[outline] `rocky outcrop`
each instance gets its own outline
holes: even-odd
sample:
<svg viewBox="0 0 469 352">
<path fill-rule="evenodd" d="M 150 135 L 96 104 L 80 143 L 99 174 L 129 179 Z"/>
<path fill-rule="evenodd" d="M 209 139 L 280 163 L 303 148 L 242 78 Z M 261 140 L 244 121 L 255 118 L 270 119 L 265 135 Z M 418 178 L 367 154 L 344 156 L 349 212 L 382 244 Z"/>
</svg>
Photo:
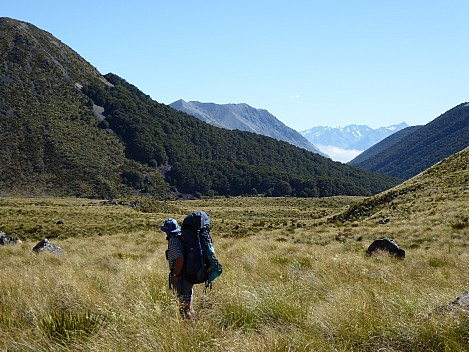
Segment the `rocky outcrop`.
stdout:
<svg viewBox="0 0 469 352">
<path fill-rule="evenodd" d="M 32 250 L 35 253 L 48 252 L 56 255 L 60 255 L 64 254 L 64 253 L 63 249 L 56 245 L 52 243 L 46 238 L 45 238 L 36 245 Z"/>
<path fill-rule="evenodd" d="M 366 252 L 366 256 L 371 256 L 381 251 L 387 252 L 388 254 L 396 257 L 400 259 L 405 259 L 405 251 L 398 246 L 396 242 L 392 239 L 388 238 L 384 238 L 380 239 L 374 241 L 368 248 Z"/>
<path fill-rule="evenodd" d="M 0 245 L 5 245 L 21 243 L 21 240 L 20 240 L 8 235 L 4 232 L 0 231 Z"/>
</svg>

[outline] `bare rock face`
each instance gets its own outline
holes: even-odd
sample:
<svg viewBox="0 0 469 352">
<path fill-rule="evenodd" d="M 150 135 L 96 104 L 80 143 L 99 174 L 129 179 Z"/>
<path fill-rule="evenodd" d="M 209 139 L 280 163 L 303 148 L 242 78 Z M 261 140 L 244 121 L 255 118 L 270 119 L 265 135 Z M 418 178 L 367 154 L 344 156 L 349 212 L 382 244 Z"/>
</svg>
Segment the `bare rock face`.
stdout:
<svg viewBox="0 0 469 352">
<path fill-rule="evenodd" d="M 60 255 L 64 254 L 64 253 L 63 249 L 56 245 L 52 243 L 46 238 L 45 238 L 36 245 L 32 250 L 34 253 L 49 252 L 56 255 Z"/>
<path fill-rule="evenodd" d="M 302 135 L 298 132 L 285 125 L 266 110 L 254 108 L 245 103 L 235 104 L 226 104 L 204 103 L 196 101 L 187 102 L 183 100 L 179 100 L 170 104 L 171 107 L 194 116 L 200 120 L 215 126 L 231 130 L 237 130 L 246 131 L 262 135 L 268 136 L 275 139 L 287 142 L 296 146 L 324 156 L 328 157 Z"/>
<path fill-rule="evenodd" d="M 0 245 L 5 245 L 16 244 L 21 243 L 21 240 L 20 240 L 8 235 L 5 233 L 1 231 L 0 232 Z"/>
<path fill-rule="evenodd" d="M 366 256 L 371 256 L 379 251 L 383 251 L 387 252 L 391 255 L 396 257 L 400 259 L 405 259 L 405 251 L 398 246 L 396 242 L 392 239 L 388 238 L 379 239 L 374 241 L 368 248 L 366 252 Z"/>
</svg>

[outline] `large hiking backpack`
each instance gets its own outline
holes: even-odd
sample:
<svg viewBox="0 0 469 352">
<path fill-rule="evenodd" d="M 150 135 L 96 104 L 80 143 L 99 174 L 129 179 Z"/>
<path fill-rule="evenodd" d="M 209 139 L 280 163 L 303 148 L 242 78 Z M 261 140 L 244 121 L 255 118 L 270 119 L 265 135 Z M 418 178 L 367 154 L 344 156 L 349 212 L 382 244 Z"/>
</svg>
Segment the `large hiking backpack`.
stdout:
<svg viewBox="0 0 469 352">
<path fill-rule="evenodd" d="M 205 212 L 200 211 L 189 214 L 184 220 L 181 227 L 181 235 L 184 246 L 184 260 L 183 271 L 186 280 L 194 284 L 205 283 L 206 287 L 211 286 L 214 279 L 221 275 L 222 271 L 222 266 L 217 259 L 212 244 L 212 239 L 210 235 L 210 216 Z"/>
</svg>

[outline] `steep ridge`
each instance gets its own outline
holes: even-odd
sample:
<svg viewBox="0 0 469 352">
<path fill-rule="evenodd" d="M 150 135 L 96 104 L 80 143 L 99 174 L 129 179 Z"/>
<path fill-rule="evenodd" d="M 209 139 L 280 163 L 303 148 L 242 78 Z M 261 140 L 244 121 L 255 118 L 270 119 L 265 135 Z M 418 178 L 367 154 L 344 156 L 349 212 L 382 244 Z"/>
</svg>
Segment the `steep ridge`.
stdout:
<svg viewBox="0 0 469 352">
<path fill-rule="evenodd" d="M 255 133 L 267 136 L 279 140 L 284 141 L 296 146 L 324 156 L 327 156 L 318 149 L 299 133 L 284 124 L 266 110 L 262 109 L 257 109 L 243 103 L 237 104 L 226 104 L 204 103 L 194 101 L 186 102 L 183 100 L 179 100 L 168 105 L 178 110 L 183 111 L 203 121 L 218 127 L 234 130 L 236 129 Z"/>
<path fill-rule="evenodd" d="M 374 194 L 397 184 L 398 180 L 337 163 L 321 156 L 271 138 L 241 131 L 230 131 L 209 125 L 187 114 L 155 101 L 122 78 L 112 74 L 102 75 L 77 53 L 50 34 L 30 24 L 7 18 L 0 18 L 0 25 L 0 144 L 0 192 L 13 193 L 113 197 L 128 194 L 146 194 L 163 197 L 180 192 L 207 195 L 235 195 L 248 194 L 314 196 L 324 196 L 337 194 L 364 195 Z"/>
<path fill-rule="evenodd" d="M 408 179 L 431 166 L 446 157 L 465 148 L 469 145 L 469 104 L 463 103 L 449 110 L 432 121 L 406 136 L 396 143 L 370 158 L 359 162 L 353 162 L 352 165 L 368 170 L 403 179 Z"/>
<path fill-rule="evenodd" d="M 70 48 L 48 33 L 30 24 L 7 18 L 0 18 L 0 98 L 0 143 L 2 147 L 0 151 L 0 191 L 11 193 L 93 196 L 97 195 L 108 197 L 120 194 L 127 194 L 132 192 L 121 183 L 121 174 L 130 168 L 145 171 L 143 167 L 127 159 L 124 153 L 124 144 L 116 136 L 96 127 L 96 118 L 93 113 L 91 100 L 81 92 L 80 88 L 92 82 L 105 85 L 110 85 L 98 71 Z M 152 177 L 163 193 L 164 183 L 160 175 L 153 173 Z"/>
</svg>

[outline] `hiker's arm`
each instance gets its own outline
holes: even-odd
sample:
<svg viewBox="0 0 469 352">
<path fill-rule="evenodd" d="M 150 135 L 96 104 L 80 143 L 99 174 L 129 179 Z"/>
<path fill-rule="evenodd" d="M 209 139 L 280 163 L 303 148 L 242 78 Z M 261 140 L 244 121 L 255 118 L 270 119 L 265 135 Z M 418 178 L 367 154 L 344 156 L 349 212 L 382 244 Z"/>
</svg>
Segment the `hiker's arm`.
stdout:
<svg viewBox="0 0 469 352">
<path fill-rule="evenodd" d="M 172 282 L 173 285 L 177 285 L 177 283 L 182 272 L 182 269 L 184 261 L 184 257 L 182 256 L 181 256 L 176 259 L 173 273 Z"/>
<path fill-rule="evenodd" d="M 181 256 L 177 258 L 175 262 L 174 270 L 173 274 L 176 276 L 180 276 L 182 272 L 183 262 L 184 264 L 184 258 L 185 257 Z"/>
</svg>

